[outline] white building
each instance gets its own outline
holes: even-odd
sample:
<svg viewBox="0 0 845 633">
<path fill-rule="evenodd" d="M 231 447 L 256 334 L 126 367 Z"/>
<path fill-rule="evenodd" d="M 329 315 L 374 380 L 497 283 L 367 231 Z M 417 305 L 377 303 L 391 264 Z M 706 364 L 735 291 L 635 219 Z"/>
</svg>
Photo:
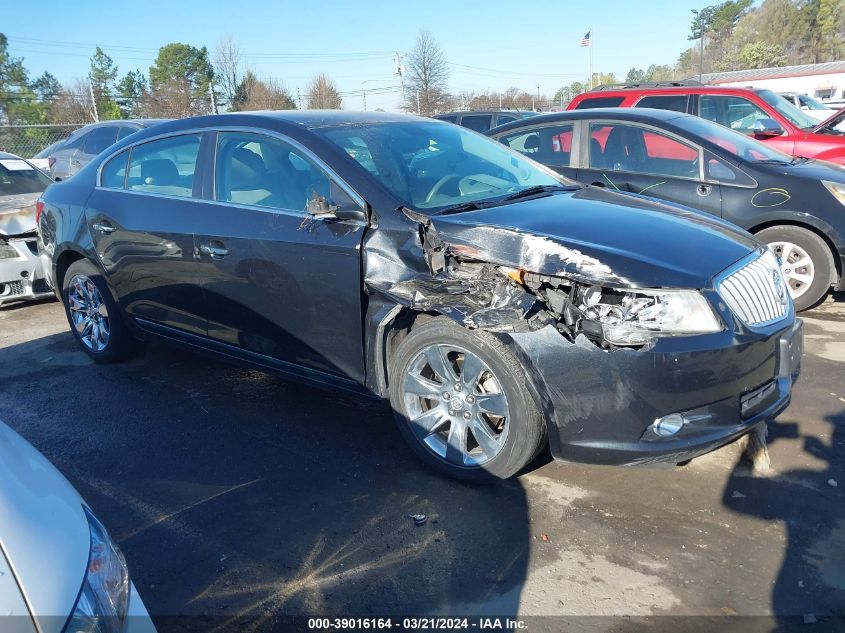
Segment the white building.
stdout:
<svg viewBox="0 0 845 633">
<path fill-rule="evenodd" d="M 710 85 L 722 85 L 736 87 L 766 88 L 778 92 L 791 92 L 808 95 L 824 102 L 841 102 L 845 105 L 845 60 L 824 63 L 712 73 L 702 75 L 702 83 Z"/>
</svg>

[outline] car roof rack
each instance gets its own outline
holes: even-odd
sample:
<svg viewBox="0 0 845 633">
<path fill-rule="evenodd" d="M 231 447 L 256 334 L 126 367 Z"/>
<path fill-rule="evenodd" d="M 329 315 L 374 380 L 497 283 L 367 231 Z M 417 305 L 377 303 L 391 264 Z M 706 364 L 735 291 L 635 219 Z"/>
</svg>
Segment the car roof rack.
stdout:
<svg viewBox="0 0 845 633">
<path fill-rule="evenodd" d="M 689 86 L 698 86 L 705 85 L 696 80 L 688 79 L 690 80 L 668 81 L 644 82 L 631 82 L 608 84 L 603 84 L 594 88 L 589 92 L 596 92 L 618 90 L 648 88 L 678 87 Z"/>
</svg>

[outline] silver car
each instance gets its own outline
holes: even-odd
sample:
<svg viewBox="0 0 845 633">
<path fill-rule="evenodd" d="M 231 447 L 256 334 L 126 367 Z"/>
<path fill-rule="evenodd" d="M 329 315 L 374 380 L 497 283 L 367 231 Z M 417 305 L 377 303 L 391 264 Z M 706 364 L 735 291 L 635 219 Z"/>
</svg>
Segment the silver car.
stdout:
<svg viewBox="0 0 845 633">
<path fill-rule="evenodd" d="M 50 178 L 30 162 L 12 154 L 0 152 L 0 306 L 8 302 L 38 298 L 51 295 L 52 291 L 45 277 L 38 255 L 36 235 L 36 201 L 51 182 Z"/>
<path fill-rule="evenodd" d="M 74 131 L 48 158 L 51 176 L 56 180 L 65 180 L 76 173 L 104 150 L 118 141 L 142 129 L 158 124 L 167 119 L 136 119 L 107 121 L 91 124 Z"/>
<path fill-rule="evenodd" d="M 155 628 L 141 599 L 130 578 L 125 559 L 119 548 L 72 486 L 47 459 L 9 427 L 0 422 L 0 630 L 13 633 L 155 633 Z"/>
</svg>

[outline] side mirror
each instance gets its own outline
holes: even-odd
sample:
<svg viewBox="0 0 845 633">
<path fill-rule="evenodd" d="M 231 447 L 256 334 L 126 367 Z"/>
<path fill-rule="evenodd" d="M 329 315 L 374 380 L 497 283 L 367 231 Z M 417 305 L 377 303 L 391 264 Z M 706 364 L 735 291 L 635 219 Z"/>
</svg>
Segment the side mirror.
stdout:
<svg viewBox="0 0 845 633">
<path fill-rule="evenodd" d="M 769 138 L 782 135 L 784 131 L 774 119 L 768 118 L 761 118 L 763 119 L 758 119 L 748 128 L 755 138 Z"/>
<path fill-rule="evenodd" d="M 307 213 L 315 218 L 335 219 L 340 221 L 349 220 L 366 222 L 367 218 L 365 212 L 353 204 L 345 205 L 337 205 L 333 204 L 325 197 L 313 191 L 307 205 Z"/>
</svg>

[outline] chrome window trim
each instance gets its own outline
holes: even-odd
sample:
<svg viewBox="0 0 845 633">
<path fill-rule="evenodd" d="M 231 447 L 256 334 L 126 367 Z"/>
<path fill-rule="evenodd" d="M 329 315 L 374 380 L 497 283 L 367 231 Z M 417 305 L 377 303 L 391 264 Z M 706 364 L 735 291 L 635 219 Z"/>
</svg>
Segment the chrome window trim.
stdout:
<svg viewBox="0 0 845 633">
<path fill-rule="evenodd" d="M 259 134 L 276 138 L 289 144 L 312 160 L 354 200 L 365 213 L 367 207 L 364 198 L 359 194 L 324 161 L 311 150 L 299 142 L 282 133 L 267 129 L 250 126 L 212 126 L 198 127 L 164 133 L 141 139 L 114 151 L 101 161 L 97 169 L 95 189 L 104 189 L 112 191 L 122 191 L 102 186 L 102 168 L 112 157 L 125 150 L 132 150 L 141 145 L 158 140 L 175 136 L 221 132 L 245 132 Z M 219 202 L 215 200 L 208 201 L 202 198 L 171 196 L 164 194 L 146 194 L 142 192 L 132 192 L 144 195 L 155 195 L 168 198 L 184 200 L 190 199 L 208 202 Z M 131 192 L 124 187 L 123 192 Z M 215 146 L 215 161 L 216 159 L 216 144 Z M 224 202 L 220 204 L 229 204 Z"/>
</svg>

